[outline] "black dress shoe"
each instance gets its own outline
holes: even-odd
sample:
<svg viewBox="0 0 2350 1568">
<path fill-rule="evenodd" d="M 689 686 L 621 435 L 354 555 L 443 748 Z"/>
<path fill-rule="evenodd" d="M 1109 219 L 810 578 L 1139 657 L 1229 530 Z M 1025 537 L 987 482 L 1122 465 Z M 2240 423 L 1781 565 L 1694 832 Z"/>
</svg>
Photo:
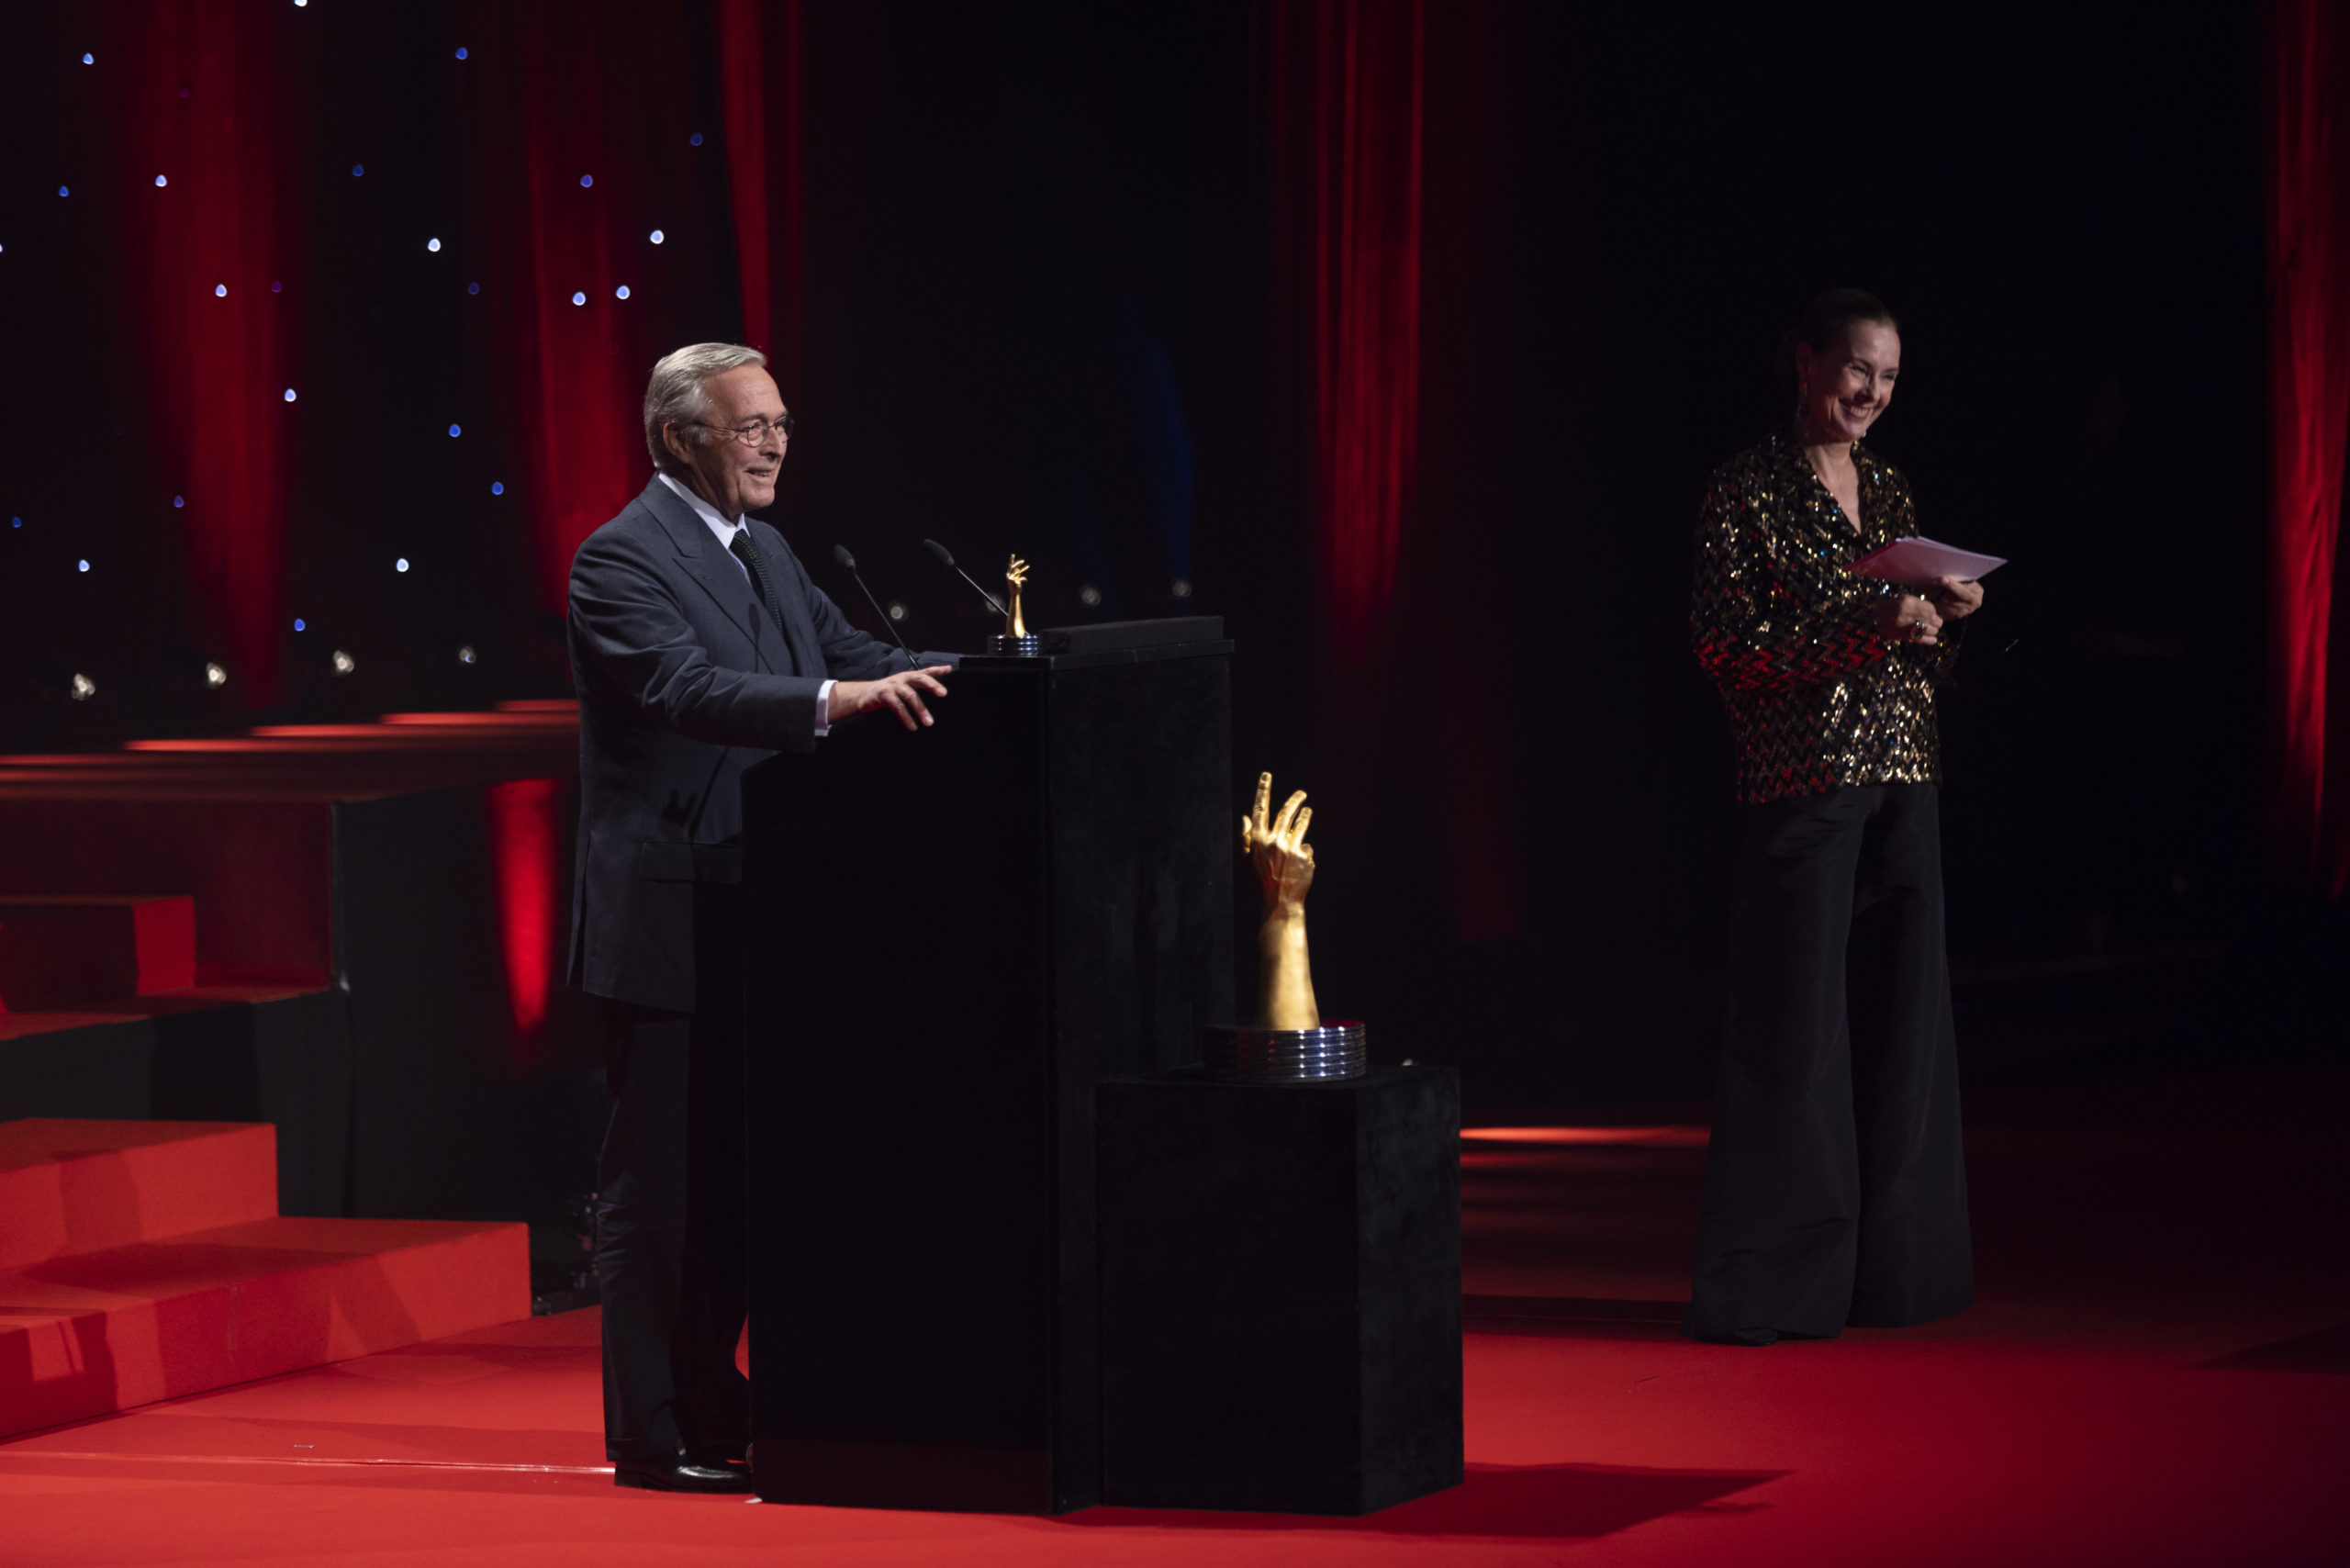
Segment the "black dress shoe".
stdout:
<svg viewBox="0 0 2350 1568">
<path fill-rule="evenodd" d="M 681 1458 L 651 1460 L 620 1460 L 614 1462 L 615 1484 L 625 1487 L 706 1494 L 744 1494 L 752 1489 L 748 1471 L 733 1465 L 694 1463 Z"/>
</svg>

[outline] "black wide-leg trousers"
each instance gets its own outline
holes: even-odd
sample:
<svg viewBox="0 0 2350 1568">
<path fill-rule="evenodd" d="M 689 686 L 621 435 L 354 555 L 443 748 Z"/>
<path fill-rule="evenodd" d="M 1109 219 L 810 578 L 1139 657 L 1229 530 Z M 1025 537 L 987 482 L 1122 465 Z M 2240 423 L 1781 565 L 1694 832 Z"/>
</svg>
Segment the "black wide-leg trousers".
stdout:
<svg viewBox="0 0 2350 1568">
<path fill-rule="evenodd" d="M 703 966 L 709 1002 L 692 1014 L 666 1012 L 609 1000 L 600 1002 L 614 1108 L 599 1159 L 595 1259 L 602 1316 L 603 1383 L 608 1459 L 739 1460 L 747 1431 L 748 1387 L 734 1361 L 745 1317 L 746 1237 L 742 1025 L 736 969 L 723 962 Z"/>
<path fill-rule="evenodd" d="M 1916 784 L 1849 788 L 1744 809 L 1733 889 L 1727 1016 L 1690 1308 L 1684 1327 L 1698 1338 L 1765 1342 L 1775 1334 L 1833 1337 L 1845 1327 L 1914 1325 L 1959 1312 L 1973 1302 L 1973 1276 L 1945 939 L 1936 786 Z"/>
</svg>

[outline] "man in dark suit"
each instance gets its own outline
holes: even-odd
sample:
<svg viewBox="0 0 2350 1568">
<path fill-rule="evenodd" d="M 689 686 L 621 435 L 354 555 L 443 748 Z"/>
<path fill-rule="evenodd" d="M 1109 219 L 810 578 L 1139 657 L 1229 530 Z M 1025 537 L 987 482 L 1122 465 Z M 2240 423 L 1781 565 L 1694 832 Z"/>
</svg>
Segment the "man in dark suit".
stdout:
<svg viewBox="0 0 2350 1568">
<path fill-rule="evenodd" d="M 933 722 L 923 697 L 943 696 L 951 657 L 921 666 L 850 625 L 774 529 L 746 516 L 771 504 L 792 422 L 757 351 L 708 342 L 678 350 L 655 365 L 643 406 L 646 442 L 657 472 L 642 494 L 579 547 L 569 581 L 569 648 L 580 701 L 582 798 L 569 979 L 598 1001 L 615 1106 L 599 1163 L 595 1259 L 602 1312 L 607 1447 L 620 1484 L 677 1490 L 741 1491 L 748 1394 L 733 1358 L 744 1317 L 739 884 L 742 770 L 780 751 L 811 752 L 834 722 L 885 707 L 910 729 Z"/>
</svg>

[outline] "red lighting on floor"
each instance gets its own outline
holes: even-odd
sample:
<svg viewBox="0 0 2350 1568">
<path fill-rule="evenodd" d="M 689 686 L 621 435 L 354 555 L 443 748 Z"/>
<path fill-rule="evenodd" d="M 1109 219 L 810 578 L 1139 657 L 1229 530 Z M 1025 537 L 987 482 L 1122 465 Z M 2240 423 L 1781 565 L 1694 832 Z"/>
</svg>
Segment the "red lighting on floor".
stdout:
<svg viewBox="0 0 2350 1568">
<path fill-rule="evenodd" d="M 1710 1139 L 1708 1128 L 1692 1126 L 1505 1126 L 1461 1128 L 1460 1137 L 1467 1142 L 1552 1146 L 1630 1146 L 1685 1148 L 1705 1148 Z"/>
</svg>

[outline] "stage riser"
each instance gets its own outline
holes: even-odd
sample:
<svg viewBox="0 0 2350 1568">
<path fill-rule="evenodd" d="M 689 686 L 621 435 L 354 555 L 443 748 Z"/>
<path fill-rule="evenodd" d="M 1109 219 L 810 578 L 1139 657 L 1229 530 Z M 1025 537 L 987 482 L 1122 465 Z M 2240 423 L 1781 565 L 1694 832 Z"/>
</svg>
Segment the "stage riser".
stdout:
<svg viewBox="0 0 2350 1568">
<path fill-rule="evenodd" d="M 119 1020 L 0 1040 L 0 1122 L 24 1116 L 268 1122 L 276 1128 L 276 1191 L 284 1213 L 319 1215 L 346 1214 L 351 1175 L 352 1043 L 348 1000 L 336 991 L 315 991 L 285 998 Z"/>
<path fill-rule="evenodd" d="M 196 985 L 196 918 L 192 899 L 183 896 L 103 895 L 74 897 L 0 897 L 0 1013 L 64 1010 L 117 998 L 185 990 Z"/>
<path fill-rule="evenodd" d="M 274 1140 L 269 1126 L 84 1120 L 0 1123 L 0 1194 L 8 1244 L 22 1266 L 0 1268 L 0 1437 L 515 1320 L 530 1313 L 528 1240 L 524 1226 L 277 1216 L 274 1201 Z"/>
<path fill-rule="evenodd" d="M 0 1122 L 0 1262 L 3 1270 L 201 1230 L 274 1217 L 277 1214 L 275 1139 L 266 1125 L 30 1118 Z"/>
</svg>

